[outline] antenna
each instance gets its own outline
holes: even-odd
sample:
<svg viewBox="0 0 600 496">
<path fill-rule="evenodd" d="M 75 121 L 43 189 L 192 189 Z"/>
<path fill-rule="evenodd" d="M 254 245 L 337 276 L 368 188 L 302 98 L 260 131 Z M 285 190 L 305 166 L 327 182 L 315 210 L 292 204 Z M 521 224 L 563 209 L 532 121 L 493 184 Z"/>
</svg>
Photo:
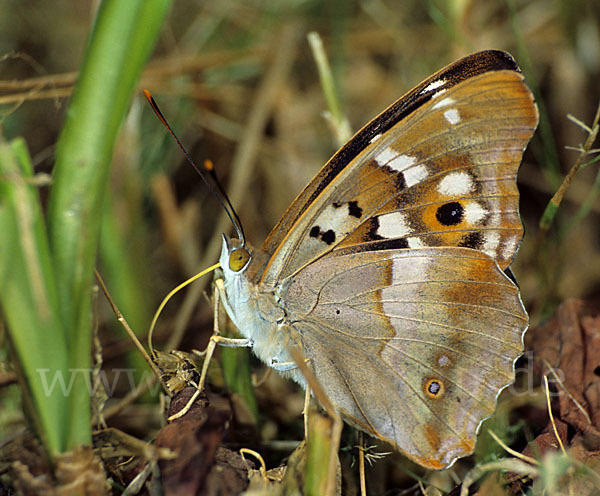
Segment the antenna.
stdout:
<svg viewBox="0 0 600 496">
<path fill-rule="evenodd" d="M 235 229 L 238 237 L 241 240 L 242 248 L 245 247 L 246 240 L 240 220 L 236 212 L 219 181 L 214 171 L 214 165 L 209 159 L 204 162 L 205 170 L 202 170 L 194 161 L 168 123 L 159 108 L 149 91 L 144 89 L 143 92 L 145 96 L 158 118 L 167 129 L 176 142 L 188 161 L 200 176 L 211 192 L 217 199 L 227 214 Z"/>
</svg>

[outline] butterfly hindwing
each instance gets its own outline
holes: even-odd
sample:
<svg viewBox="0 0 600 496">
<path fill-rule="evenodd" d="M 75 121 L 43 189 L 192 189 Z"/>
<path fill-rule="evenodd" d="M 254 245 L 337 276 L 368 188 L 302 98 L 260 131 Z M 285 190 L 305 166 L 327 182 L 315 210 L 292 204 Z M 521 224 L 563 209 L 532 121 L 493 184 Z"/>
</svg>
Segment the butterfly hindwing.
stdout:
<svg viewBox="0 0 600 496">
<path fill-rule="evenodd" d="M 518 197 L 515 180 L 522 153 L 537 123 L 537 113 L 531 94 L 525 85 L 516 65 L 506 53 L 490 51 L 468 57 L 434 75 L 406 95 L 357 133 L 353 139 L 334 156 L 292 204 L 263 246 L 263 251 L 272 254 L 261 280 L 269 285 L 290 276 L 306 264 L 329 251 L 363 243 L 377 242 L 384 247 L 463 246 L 481 250 L 493 256 L 504 269 L 510 263 L 521 239 L 522 227 L 517 211 Z"/>
<path fill-rule="evenodd" d="M 349 249 L 329 253 L 300 272 L 281 296 L 290 314 L 293 331 L 327 395 L 349 423 L 390 443 L 423 466 L 440 468 L 473 451 L 477 429 L 483 419 L 493 412 L 499 391 L 514 380 L 514 361 L 522 352 L 522 334 L 528 322 L 516 288 L 489 256 L 469 249 L 446 247 L 407 250 L 354 251 Z"/>
</svg>

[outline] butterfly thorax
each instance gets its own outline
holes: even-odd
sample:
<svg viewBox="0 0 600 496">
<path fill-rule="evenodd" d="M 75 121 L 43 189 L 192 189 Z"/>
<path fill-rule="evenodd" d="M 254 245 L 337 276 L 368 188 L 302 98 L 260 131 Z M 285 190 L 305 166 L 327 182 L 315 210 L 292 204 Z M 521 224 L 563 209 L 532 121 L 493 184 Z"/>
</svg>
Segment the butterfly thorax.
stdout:
<svg viewBox="0 0 600 496">
<path fill-rule="evenodd" d="M 286 350 L 291 334 L 283 330 L 288 328 L 286 314 L 277 294 L 277 288 L 258 283 L 267 257 L 264 253 L 246 244 L 243 248 L 240 241 L 235 239 L 231 240 L 225 237 L 223 243 L 220 259 L 223 277 L 225 292 L 222 296 L 223 304 L 229 316 L 242 335 L 251 341 L 253 351 L 261 361 L 281 371 L 287 370 L 287 366 L 281 364 L 291 364 L 292 359 Z"/>
</svg>

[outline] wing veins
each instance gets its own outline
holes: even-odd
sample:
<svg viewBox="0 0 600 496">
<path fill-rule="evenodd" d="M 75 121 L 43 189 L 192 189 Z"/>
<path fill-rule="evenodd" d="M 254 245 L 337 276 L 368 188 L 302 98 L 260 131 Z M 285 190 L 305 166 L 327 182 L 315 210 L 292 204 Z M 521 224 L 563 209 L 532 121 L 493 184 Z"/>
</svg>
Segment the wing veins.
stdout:
<svg viewBox="0 0 600 496">
<path fill-rule="evenodd" d="M 401 350 L 397 348 L 392 346 L 395 351 L 409 359 L 411 359 L 416 363 L 445 379 L 448 383 L 453 384 L 456 388 L 460 390 L 473 400 L 478 404 L 483 407 L 484 403 L 478 399 L 475 395 L 468 390 L 462 387 L 460 384 L 446 376 L 444 373 L 440 373 L 436 368 L 432 367 L 413 357 L 405 353 Z M 484 381 L 485 386 L 490 386 L 490 384 Z M 390 367 L 391 370 L 396 371 L 393 367 Z M 494 386 L 493 390 L 497 389 Z"/>
<path fill-rule="evenodd" d="M 446 324 L 429 320 L 414 318 L 401 315 L 391 315 L 379 312 L 363 310 L 364 313 L 375 315 L 379 317 L 384 317 L 388 319 L 393 318 L 406 321 L 415 322 L 421 324 L 457 331 L 461 331 L 471 335 L 484 336 L 493 340 L 503 343 L 504 341 L 498 337 L 480 332 L 472 329 L 468 329 L 463 327 L 453 326 Z"/>
<path fill-rule="evenodd" d="M 427 403 L 418 390 L 399 373 L 385 361 L 387 369 L 388 369 L 412 391 L 414 396 L 420 400 L 427 412 L 437 419 L 443 424 L 457 437 L 462 440 L 463 438 L 454 428 L 452 425 L 448 424 L 446 420 L 435 412 Z M 371 427 L 373 427 L 371 422 L 365 414 L 361 406 L 353 392 L 352 395 L 355 403 Z M 349 390 L 351 391 L 344 375 L 340 370 L 335 362 L 330 360 L 330 361 L 340 373 Z M 421 423 L 420 422 L 412 408 L 409 408 L 410 413 L 417 423 Z M 377 429 L 373 428 L 373 432 L 380 433 Z M 339 331 L 337 329 L 326 326 L 335 331 Z M 403 355 L 410 359 L 412 358 L 403 353 Z M 373 359 L 367 355 L 370 362 Z M 481 405 L 479 401 L 474 398 L 477 403 Z M 397 444 L 395 438 L 393 443 Z M 345 335 L 345 332 L 340 334 Z"/>
<path fill-rule="evenodd" d="M 434 305 L 450 307 L 463 307 L 481 309 L 501 313 L 505 315 L 523 320 L 518 314 L 514 314 L 507 310 L 489 306 L 468 303 L 452 302 L 445 302 L 429 300 L 425 301 L 419 300 L 392 299 L 394 300 L 378 300 L 377 303 L 403 303 L 423 305 Z M 371 302 L 367 303 L 351 303 L 352 299 L 351 297 L 338 303 L 347 303 L 350 306 L 360 311 L 360 307 L 372 304 Z M 324 305 L 337 305 L 338 302 L 333 302 L 331 303 L 321 303 Z M 365 295 L 375 291 L 374 289 L 373 291 L 369 291 L 356 296 Z"/>
</svg>

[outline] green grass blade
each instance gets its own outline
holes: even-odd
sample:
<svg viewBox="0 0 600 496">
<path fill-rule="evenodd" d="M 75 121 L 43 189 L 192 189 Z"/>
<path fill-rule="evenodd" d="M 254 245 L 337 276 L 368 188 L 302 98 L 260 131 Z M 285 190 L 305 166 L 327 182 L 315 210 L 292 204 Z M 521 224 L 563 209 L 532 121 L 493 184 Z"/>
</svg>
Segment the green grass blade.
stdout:
<svg viewBox="0 0 600 496">
<path fill-rule="evenodd" d="M 249 411 L 252 415 L 255 422 L 258 423 L 259 412 L 251 378 L 250 361 L 250 354 L 247 348 L 223 348 L 221 351 L 221 361 L 226 382 L 231 391 L 240 395 L 244 400 Z"/>
<path fill-rule="evenodd" d="M 0 142 L 0 250 L 0 305 L 7 324 L 12 350 L 18 358 L 24 400 L 37 431 L 50 453 L 58 453 L 64 450 L 66 408 L 65 395 L 57 382 L 52 389 L 53 378 L 68 380 L 67 348 L 59 316 L 54 276 L 45 225 L 37 189 L 32 182 L 32 166 L 23 140 L 19 139 L 10 143 Z"/>
<path fill-rule="evenodd" d="M 166 0 L 106 0 L 101 4 L 82 67 L 68 110 L 66 120 L 57 147 L 53 186 L 49 202 L 50 245 L 57 275 L 58 301 L 70 358 L 70 368 L 89 370 L 91 335 L 91 288 L 96 257 L 102 210 L 108 181 L 108 176 L 115 140 L 140 74 L 154 43 L 170 2 Z M 89 396 L 83 377 L 78 377 L 70 396 L 72 416 L 70 420 L 67 447 L 90 442 Z"/>
<path fill-rule="evenodd" d="M 137 336 L 145 337 L 149 327 L 153 311 L 150 304 L 149 285 L 147 274 L 149 261 L 146 252 L 147 240 L 144 234 L 144 219 L 140 212 L 142 205 L 132 205 L 131 195 L 123 201 L 127 202 L 126 211 L 131 217 L 123 223 L 128 224 L 127 231 L 119 223 L 125 210 L 119 210 L 121 198 L 111 192 L 106 199 L 104 214 L 101 225 L 101 233 L 99 247 L 100 272 L 105 280 L 112 297 L 118 305 L 130 326 Z M 126 355 L 127 367 L 133 369 L 133 377 L 136 383 L 152 371 L 137 349 L 132 349 Z M 123 327 L 115 320 L 113 324 L 115 334 L 123 335 Z"/>
</svg>

